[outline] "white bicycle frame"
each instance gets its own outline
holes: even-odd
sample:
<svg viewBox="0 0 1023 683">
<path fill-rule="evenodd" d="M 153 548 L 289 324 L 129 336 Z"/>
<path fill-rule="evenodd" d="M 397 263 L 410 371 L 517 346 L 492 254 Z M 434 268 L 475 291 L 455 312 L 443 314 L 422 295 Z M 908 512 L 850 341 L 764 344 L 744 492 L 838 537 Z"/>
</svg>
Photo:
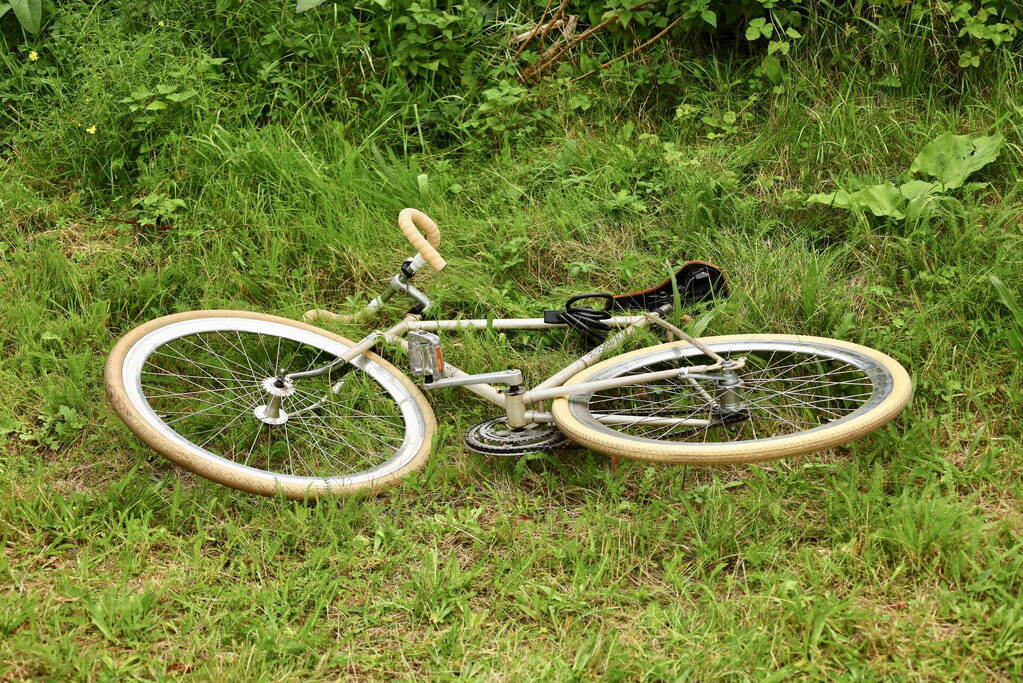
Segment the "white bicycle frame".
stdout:
<svg viewBox="0 0 1023 683">
<path fill-rule="evenodd" d="M 742 411 L 741 399 L 728 387 L 738 383 L 734 371 L 743 368 L 745 358 L 726 360 L 663 318 L 672 308 L 667 305 L 656 311 L 633 316 L 616 316 L 603 321 L 617 331 L 604 342 L 531 389 L 525 390 L 521 370 L 515 369 L 471 375 L 447 362 L 438 353 L 432 372 L 425 374 L 423 385 L 428 390 L 459 386 L 504 409 L 509 427 L 516 429 L 539 423 L 551 423 L 555 421 L 549 411 L 534 409 L 549 400 L 632 385 L 684 377 L 704 400 L 721 414 Z M 396 293 L 408 294 L 418 303 L 400 322 L 385 330 L 372 332 L 330 364 L 304 372 L 287 375 L 291 380 L 328 373 L 339 368 L 383 342 L 398 346 L 411 358 L 409 336 L 424 332 L 488 330 L 528 330 L 564 328 L 568 325 L 546 323 L 543 318 L 423 320 L 421 314 L 431 306 L 429 298 L 410 284 L 411 277 L 427 262 L 418 254 L 405 262 L 400 273 L 391 278 L 388 288 L 373 300 L 359 313 L 343 317 L 324 311 L 311 311 L 306 314 L 307 321 L 326 317 L 348 321 L 363 319 L 379 311 L 387 300 Z M 670 337 L 687 341 L 706 355 L 714 363 L 636 374 L 604 380 L 565 384 L 573 376 L 596 363 L 606 353 L 619 347 L 638 330 L 653 326 L 663 328 Z M 712 420 L 701 419 L 609 414 L 595 418 L 604 424 L 625 425 L 641 422 L 646 425 L 703 427 L 713 424 Z M 715 383 L 716 397 L 697 380 L 709 380 Z M 507 390 L 499 390 L 495 384 L 507 385 Z"/>
</svg>

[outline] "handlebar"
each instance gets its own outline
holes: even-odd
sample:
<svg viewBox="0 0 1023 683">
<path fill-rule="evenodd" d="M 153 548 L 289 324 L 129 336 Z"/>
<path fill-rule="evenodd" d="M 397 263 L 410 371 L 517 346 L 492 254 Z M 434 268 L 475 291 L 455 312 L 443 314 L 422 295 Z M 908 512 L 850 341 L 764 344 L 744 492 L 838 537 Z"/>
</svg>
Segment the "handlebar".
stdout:
<svg viewBox="0 0 1023 683">
<path fill-rule="evenodd" d="M 436 223 L 424 213 L 414 208 L 405 208 L 399 213 L 398 224 L 403 233 L 422 258 L 436 271 L 441 271 L 446 265 L 446 261 L 437 251 L 440 241 L 440 232 Z M 421 229 L 426 232 L 426 236 L 422 235 Z"/>
</svg>

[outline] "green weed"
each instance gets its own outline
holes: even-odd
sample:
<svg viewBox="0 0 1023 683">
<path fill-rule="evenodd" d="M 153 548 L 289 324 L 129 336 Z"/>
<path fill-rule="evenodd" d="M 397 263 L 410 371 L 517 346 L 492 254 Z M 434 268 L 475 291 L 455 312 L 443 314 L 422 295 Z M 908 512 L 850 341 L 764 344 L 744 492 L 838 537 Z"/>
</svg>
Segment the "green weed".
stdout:
<svg viewBox="0 0 1023 683">
<path fill-rule="evenodd" d="M 38 33 L 0 2 L 0 284 L 0 376 L 6 389 L 0 416 L 0 678 L 414 679 L 697 680 L 724 678 L 1019 678 L 1023 440 L 1019 271 L 1023 273 L 1023 118 L 1017 9 L 1009 2 L 877 4 L 767 2 L 581 3 L 569 5 L 581 31 L 611 21 L 542 69 L 544 51 L 569 41 L 559 27 L 520 51 L 510 39 L 537 26 L 545 5 L 323 4 L 300 14 L 277 2 L 167 2 L 43 3 Z M 582 291 L 630 292 L 656 283 L 677 263 L 700 257 L 725 267 L 732 295 L 712 308 L 692 311 L 698 335 L 769 332 L 836 336 L 880 348 L 905 364 L 914 378 L 915 400 L 899 421 L 832 452 L 749 467 L 659 468 L 570 449 L 512 460 L 474 456 L 461 445 L 464 431 L 494 411 L 459 392 L 432 394 L 441 427 L 429 467 L 386 495 L 304 504 L 244 495 L 181 470 L 143 447 L 110 411 L 102 384 L 104 357 L 119 337 L 148 319 L 178 311 L 225 306 L 297 317 L 314 306 L 349 312 L 378 290 L 410 251 L 393 218 L 406 205 L 420 206 L 440 222 L 448 270 L 420 276 L 441 317 L 535 316 Z M 544 331 L 516 334 L 445 334 L 445 356 L 471 372 L 521 366 L 533 382 L 582 352 L 578 338 Z M 913 182 L 946 186 L 899 220 L 805 204 L 809 194 Z M 921 149 L 952 130 L 1004 136 L 996 159 L 963 175 Z M 600 69 L 655 35 L 682 14 L 679 27 L 640 51 Z M 327 325 L 357 339 L 366 324 Z M 383 315 L 395 320 L 408 304 L 392 300 Z"/>
</svg>

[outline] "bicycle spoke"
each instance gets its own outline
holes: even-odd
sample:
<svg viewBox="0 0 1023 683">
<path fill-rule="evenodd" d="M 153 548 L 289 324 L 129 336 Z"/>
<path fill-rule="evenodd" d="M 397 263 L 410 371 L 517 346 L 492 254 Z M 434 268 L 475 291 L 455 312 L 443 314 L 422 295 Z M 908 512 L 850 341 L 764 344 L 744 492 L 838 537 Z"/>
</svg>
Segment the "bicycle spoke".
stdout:
<svg viewBox="0 0 1023 683">
<path fill-rule="evenodd" d="M 405 421 L 400 406 L 382 386 L 361 371 L 346 376 L 343 393 L 334 393 L 327 376 L 306 378 L 289 385 L 294 391 L 282 398 L 280 424 L 267 424 L 257 413 L 256 406 L 271 404 L 272 396 L 262 384 L 279 371 L 307 371 L 334 359 L 323 349 L 272 335 L 218 329 L 177 337 L 153 349 L 138 377 L 146 399 L 165 423 L 198 448 L 220 454 L 245 465 L 298 476 L 340 476 L 374 468 L 398 452 L 405 440 Z"/>
<path fill-rule="evenodd" d="M 874 382 L 861 369 L 846 361 L 810 352 L 772 349 L 729 352 L 724 357 L 746 358 L 744 367 L 735 371 L 739 383 L 731 389 L 733 412 L 723 411 L 717 404 L 723 391 L 713 380 L 689 378 L 630 384 L 598 392 L 585 398 L 591 416 L 636 415 L 636 420 L 613 428 L 627 434 L 660 441 L 734 441 L 748 439 L 761 439 L 795 433 L 835 421 L 853 413 L 869 401 L 874 392 Z M 698 352 L 687 356 L 631 368 L 621 377 L 711 363 L 710 359 Z M 711 420 L 707 425 L 695 427 L 686 424 L 644 424 L 644 418 L 653 423 L 666 417 L 682 421 L 696 418 Z"/>
</svg>

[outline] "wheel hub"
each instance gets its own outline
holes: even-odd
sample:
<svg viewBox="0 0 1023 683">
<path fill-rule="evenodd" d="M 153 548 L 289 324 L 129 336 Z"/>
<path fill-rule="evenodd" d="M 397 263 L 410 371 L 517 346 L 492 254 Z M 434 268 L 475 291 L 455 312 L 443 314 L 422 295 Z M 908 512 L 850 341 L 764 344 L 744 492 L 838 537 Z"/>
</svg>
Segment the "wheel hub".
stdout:
<svg viewBox="0 0 1023 683">
<path fill-rule="evenodd" d="M 269 415 L 270 405 L 259 405 L 253 411 L 255 417 L 264 423 L 270 425 L 280 425 L 286 423 L 289 418 L 289 414 L 280 408 L 276 409 L 278 414 L 276 418 Z"/>
<path fill-rule="evenodd" d="M 737 389 L 742 386 L 742 382 L 738 375 L 732 370 L 728 369 L 722 374 L 721 378 L 716 382 L 717 387 L 720 391 L 718 398 L 718 408 L 722 414 L 727 415 L 748 412 L 744 403 Z"/>
<path fill-rule="evenodd" d="M 283 371 L 276 376 L 264 379 L 261 386 L 270 397 L 268 403 L 255 407 L 253 411 L 254 416 L 262 422 L 269 425 L 280 425 L 286 423 L 290 415 L 280 407 L 284 399 L 294 394 L 296 390 L 293 382 L 283 375 Z"/>
<path fill-rule="evenodd" d="M 278 376 L 265 378 L 262 382 L 262 389 L 273 396 L 285 397 L 290 396 L 295 393 L 296 389 L 292 380 L 286 377 Z"/>
</svg>

